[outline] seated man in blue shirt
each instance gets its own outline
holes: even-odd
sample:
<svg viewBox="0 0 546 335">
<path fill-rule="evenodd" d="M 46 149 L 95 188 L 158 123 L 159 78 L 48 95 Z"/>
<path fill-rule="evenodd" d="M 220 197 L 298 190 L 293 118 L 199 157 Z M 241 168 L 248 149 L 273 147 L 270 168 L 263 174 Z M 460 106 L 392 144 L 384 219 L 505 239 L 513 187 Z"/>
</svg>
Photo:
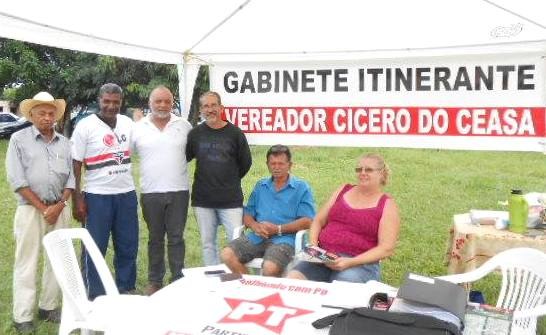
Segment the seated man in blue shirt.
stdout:
<svg viewBox="0 0 546 335">
<path fill-rule="evenodd" d="M 251 230 L 244 235 L 232 241 L 221 253 L 222 260 L 229 267 L 232 272 L 244 274 L 247 270 L 244 264 L 257 257 L 263 257 L 262 273 L 266 276 L 281 276 L 294 254 L 295 235 L 299 230 L 308 229 L 315 214 L 315 206 L 311 189 L 307 183 L 289 173 L 292 165 L 289 147 L 282 145 L 273 145 L 266 154 L 268 168 L 272 177 L 265 178 L 257 182 L 244 210 L 243 224 Z"/>
</svg>

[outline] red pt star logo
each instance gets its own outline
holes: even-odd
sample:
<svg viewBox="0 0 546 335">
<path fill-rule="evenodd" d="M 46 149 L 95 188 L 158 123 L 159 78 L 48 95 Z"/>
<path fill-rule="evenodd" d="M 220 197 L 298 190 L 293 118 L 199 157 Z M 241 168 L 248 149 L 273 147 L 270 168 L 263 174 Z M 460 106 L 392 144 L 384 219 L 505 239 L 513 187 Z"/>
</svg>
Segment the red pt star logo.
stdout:
<svg viewBox="0 0 546 335">
<path fill-rule="evenodd" d="M 240 323 L 247 322 L 254 323 L 278 334 L 281 334 L 284 326 L 287 319 L 298 316 L 313 313 L 314 311 L 302 309 L 285 305 L 279 293 L 278 293 L 253 301 L 231 298 L 224 298 L 232 310 L 219 321 L 219 323 Z"/>
</svg>

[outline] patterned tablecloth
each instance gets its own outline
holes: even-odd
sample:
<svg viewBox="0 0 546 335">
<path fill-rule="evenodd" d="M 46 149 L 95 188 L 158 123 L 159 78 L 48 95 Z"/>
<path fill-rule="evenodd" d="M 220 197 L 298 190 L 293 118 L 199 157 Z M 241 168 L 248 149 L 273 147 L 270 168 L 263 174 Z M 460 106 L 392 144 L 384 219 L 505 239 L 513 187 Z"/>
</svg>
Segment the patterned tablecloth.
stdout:
<svg viewBox="0 0 546 335">
<path fill-rule="evenodd" d="M 537 249 L 546 252 L 546 236 L 542 231 L 538 231 L 538 236 L 531 236 L 532 233 L 537 233 L 537 231 L 530 231 L 530 234 L 519 234 L 510 232 L 506 230 L 497 230 L 493 225 L 475 225 L 471 224 L 469 213 L 454 215 L 454 224 L 450 231 L 449 239 L 445 259 L 448 269 L 449 274 L 468 272 L 478 267 L 490 258 L 498 253 L 508 249 L 520 247 L 528 247 Z"/>
</svg>

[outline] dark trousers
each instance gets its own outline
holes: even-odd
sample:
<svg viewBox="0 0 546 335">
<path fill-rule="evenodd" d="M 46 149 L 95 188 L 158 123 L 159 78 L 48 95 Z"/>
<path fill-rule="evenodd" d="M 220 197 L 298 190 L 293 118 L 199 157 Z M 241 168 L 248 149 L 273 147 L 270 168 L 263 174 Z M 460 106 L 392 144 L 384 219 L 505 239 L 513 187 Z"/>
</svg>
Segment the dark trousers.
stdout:
<svg viewBox="0 0 546 335">
<path fill-rule="evenodd" d="M 164 277 L 166 272 L 165 261 L 165 234 L 167 238 L 167 257 L 171 274 L 171 282 L 181 277 L 181 271 L 184 267 L 185 251 L 184 231 L 187 218 L 189 195 L 189 191 L 180 191 L 176 192 L 154 193 L 145 193 L 141 195 L 141 204 L 144 218 L 146 222 L 149 231 L 148 252 L 149 263 L 148 268 L 148 280 L 150 284 L 162 286 Z"/>
<path fill-rule="evenodd" d="M 136 262 L 138 247 L 138 230 L 137 199 L 135 191 L 125 193 L 119 194 L 97 194 L 85 193 L 85 199 L 87 206 L 87 217 L 85 226 L 94 240 L 102 254 L 105 256 L 111 232 L 114 250 L 115 283 L 121 293 L 134 290 L 136 281 Z M 105 293 L 104 289 L 99 276 L 91 259 L 84 250 L 83 255 L 83 273 L 90 300 Z"/>
</svg>

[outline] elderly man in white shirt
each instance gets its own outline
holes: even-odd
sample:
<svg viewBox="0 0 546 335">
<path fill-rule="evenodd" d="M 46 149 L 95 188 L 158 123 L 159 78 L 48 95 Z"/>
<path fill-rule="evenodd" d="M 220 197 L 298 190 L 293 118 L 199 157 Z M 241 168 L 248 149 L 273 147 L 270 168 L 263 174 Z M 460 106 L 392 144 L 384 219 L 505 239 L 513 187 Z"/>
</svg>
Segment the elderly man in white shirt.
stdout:
<svg viewBox="0 0 546 335">
<path fill-rule="evenodd" d="M 144 218 L 149 231 L 148 252 L 148 286 L 146 290 L 146 294 L 152 294 L 161 288 L 166 271 L 165 260 L 165 234 L 167 238 L 167 256 L 171 277 L 171 282 L 181 277 L 181 271 L 184 266 L 185 251 L 184 232 L 187 216 L 189 193 L 189 185 L 185 149 L 188 133 L 191 129 L 190 123 L 172 113 L 173 101 L 173 96 L 170 90 L 164 86 L 158 86 L 150 93 L 149 104 L 151 113 L 137 123 L 134 128 L 133 135 L 132 147 L 140 157 L 141 203 Z"/>
</svg>

